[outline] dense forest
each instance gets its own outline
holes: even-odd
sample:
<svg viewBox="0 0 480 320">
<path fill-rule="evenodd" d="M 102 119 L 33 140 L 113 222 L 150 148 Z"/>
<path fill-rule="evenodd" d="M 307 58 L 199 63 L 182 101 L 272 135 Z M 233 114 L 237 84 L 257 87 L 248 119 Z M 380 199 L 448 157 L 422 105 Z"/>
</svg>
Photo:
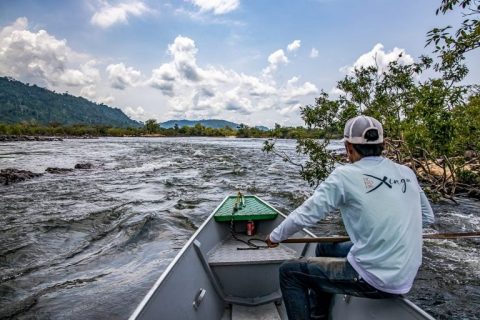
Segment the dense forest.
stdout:
<svg viewBox="0 0 480 320">
<path fill-rule="evenodd" d="M 142 124 L 127 117 L 120 109 L 109 107 L 103 104 L 97 104 L 80 97 L 76 97 L 67 93 L 61 94 L 33 85 L 26 84 L 8 77 L 0 77 L 0 122 L 6 124 L 13 124 L 23 122 L 36 123 L 40 125 L 87 125 L 91 126 L 102 125 L 125 128 L 130 127 L 140 127 Z"/>
</svg>

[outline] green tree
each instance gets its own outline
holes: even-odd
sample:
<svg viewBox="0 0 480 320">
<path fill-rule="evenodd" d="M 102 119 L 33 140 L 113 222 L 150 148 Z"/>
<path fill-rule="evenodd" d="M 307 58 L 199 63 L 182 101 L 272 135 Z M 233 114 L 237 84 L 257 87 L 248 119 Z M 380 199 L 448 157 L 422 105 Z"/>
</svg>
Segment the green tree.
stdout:
<svg viewBox="0 0 480 320">
<path fill-rule="evenodd" d="M 448 26 L 439 28 L 435 28 L 427 33 L 427 45 L 434 44 L 434 52 L 439 54 L 441 61 L 435 65 L 436 70 L 443 72 L 443 78 L 456 82 L 461 80 L 468 74 L 468 69 L 463 62 L 465 58 L 465 53 L 474 50 L 480 46 L 480 24 L 479 20 L 480 10 L 480 2 L 477 0 L 442 0 L 441 5 L 436 11 L 437 16 L 439 13 L 445 14 L 456 9 L 461 11 L 464 19 L 460 26 L 454 32 L 452 26 Z"/>
<path fill-rule="evenodd" d="M 144 127 L 147 133 L 151 134 L 156 133 L 159 131 L 159 125 L 155 119 L 150 119 L 146 121 Z"/>
<path fill-rule="evenodd" d="M 245 138 L 250 137 L 249 130 L 249 126 L 246 125 L 242 123 L 238 125 L 237 130 L 237 137 Z"/>
</svg>

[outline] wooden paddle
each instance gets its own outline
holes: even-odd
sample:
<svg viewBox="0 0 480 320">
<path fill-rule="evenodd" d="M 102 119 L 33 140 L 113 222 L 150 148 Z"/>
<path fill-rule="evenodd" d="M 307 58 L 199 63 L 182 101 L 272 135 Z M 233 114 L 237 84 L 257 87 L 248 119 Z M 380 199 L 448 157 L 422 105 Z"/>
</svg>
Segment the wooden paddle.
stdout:
<svg viewBox="0 0 480 320">
<path fill-rule="evenodd" d="M 282 243 L 315 243 L 332 242 L 336 243 L 337 242 L 343 242 L 351 240 L 348 236 L 332 236 L 330 237 L 323 237 L 301 238 L 292 238 L 282 241 Z M 449 233 L 427 234 L 423 234 L 423 239 L 459 239 L 480 237 L 480 232 L 466 232 L 462 233 L 458 232 L 456 233 Z"/>
</svg>

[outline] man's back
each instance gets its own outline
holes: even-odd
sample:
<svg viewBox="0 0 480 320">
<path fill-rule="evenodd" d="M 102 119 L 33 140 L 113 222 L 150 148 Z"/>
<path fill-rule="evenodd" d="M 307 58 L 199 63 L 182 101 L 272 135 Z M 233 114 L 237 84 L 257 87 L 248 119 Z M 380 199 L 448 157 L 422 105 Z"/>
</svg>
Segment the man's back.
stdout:
<svg viewBox="0 0 480 320">
<path fill-rule="evenodd" d="M 422 238 L 422 198 L 426 200 L 414 174 L 409 168 L 402 166 L 382 157 L 366 157 L 352 164 L 343 166 L 334 171 L 331 178 L 339 182 L 339 191 L 342 195 L 337 204 L 342 214 L 345 226 L 354 244 L 347 258 L 359 274 L 370 284 L 376 288 L 385 292 L 400 294 L 409 291 L 421 262 Z"/>
<path fill-rule="evenodd" d="M 292 319 L 302 319 L 309 318 L 310 306 L 306 288 L 316 291 L 318 305 L 322 315 L 328 317 L 330 302 L 334 294 L 352 294 L 373 298 L 386 297 L 409 292 L 421 262 L 422 250 L 422 220 L 427 223 L 433 222 L 433 212 L 425 195 L 418 184 L 415 174 L 408 168 L 381 157 L 384 146 L 383 127 L 379 121 L 369 116 L 361 115 L 348 120 L 344 129 L 344 142 L 347 157 L 351 164 L 336 168 L 320 185 L 312 196 L 296 209 L 278 226 L 269 235 L 266 240 L 269 247 L 273 247 L 302 228 L 313 225 L 335 209 L 340 209 L 346 229 L 352 241 L 340 244 L 326 243 L 317 245 L 316 255 L 320 257 L 335 257 L 339 258 L 337 267 L 333 268 L 327 259 L 285 261 L 280 268 L 280 286 L 285 299 L 288 316 Z"/>
</svg>

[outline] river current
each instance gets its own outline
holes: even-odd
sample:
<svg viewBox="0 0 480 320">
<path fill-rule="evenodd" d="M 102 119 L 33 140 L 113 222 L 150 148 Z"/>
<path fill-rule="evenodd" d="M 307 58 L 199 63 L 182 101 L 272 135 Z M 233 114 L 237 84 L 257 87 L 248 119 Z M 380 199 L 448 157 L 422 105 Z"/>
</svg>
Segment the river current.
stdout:
<svg viewBox="0 0 480 320">
<path fill-rule="evenodd" d="M 18 183 L 0 187 L 0 318 L 29 319 L 127 319 L 182 246 L 226 195 L 234 194 L 238 191 L 262 197 L 283 212 L 288 213 L 302 203 L 314 190 L 298 176 L 297 168 L 262 152 L 263 139 L 205 138 L 102 138 L 90 140 L 69 140 L 49 142 L 12 142 L 0 144 L 0 169 L 15 168 L 41 173 L 48 167 L 72 168 L 78 163 L 91 162 L 94 168 L 88 170 L 76 170 L 59 174 L 46 173 L 40 177 Z M 412 290 L 407 297 L 438 319 L 480 319 L 480 240 L 427 240 L 424 244 L 424 261 Z M 480 231 L 480 203 L 474 200 L 458 198 L 458 204 L 443 202 L 432 205 L 436 215 L 435 232 Z M 339 214 L 332 214 L 313 229 L 319 236 L 344 234 Z M 295 157 L 295 141 L 281 141 L 276 144 L 282 150 Z M 332 146 L 341 148 L 338 141 Z"/>
</svg>

